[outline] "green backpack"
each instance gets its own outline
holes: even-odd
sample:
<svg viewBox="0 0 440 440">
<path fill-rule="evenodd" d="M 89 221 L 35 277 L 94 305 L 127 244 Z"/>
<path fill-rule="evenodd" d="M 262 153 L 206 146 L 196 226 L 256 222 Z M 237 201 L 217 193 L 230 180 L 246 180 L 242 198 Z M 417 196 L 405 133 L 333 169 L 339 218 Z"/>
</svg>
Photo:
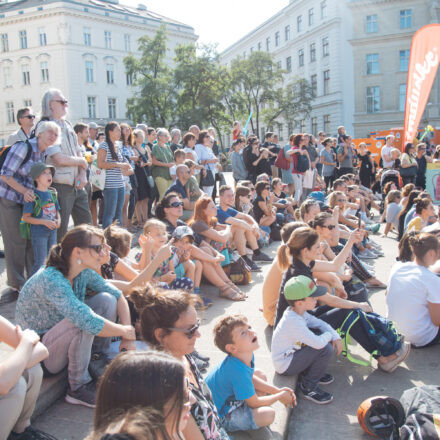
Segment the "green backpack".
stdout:
<svg viewBox="0 0 440 440">
<path fill-rule="evenodd" d="M 30 230 L 31 224 L 23 221 L 23 216 L 20 221 L 20 233 L 22 238 L 28 240 L 31 238 L 31 234 Z M 34 209 L 31 215 L 33 217 L 38 217 L 41 212 L 43 205 L 41 198 L 35 193 Z M 52 202 L 56 204 L 57 199 L 57 195 L 55 190 L 49 190 Z"/>
</svg>

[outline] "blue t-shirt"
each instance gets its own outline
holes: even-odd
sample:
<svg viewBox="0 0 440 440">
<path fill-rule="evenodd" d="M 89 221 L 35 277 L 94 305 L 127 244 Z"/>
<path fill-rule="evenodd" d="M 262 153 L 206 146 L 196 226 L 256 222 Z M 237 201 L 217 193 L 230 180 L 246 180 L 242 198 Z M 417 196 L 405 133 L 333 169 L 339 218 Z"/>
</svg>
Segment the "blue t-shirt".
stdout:
<svg viewBox="0 0 440 440">
<path fill-rule="evenodd" d="M 176 192 L 182 199 L 186 199 L 188 198 L 187 193 L 184 186 L 182 184 L 179 179 L 176 179 L 170 186 L 166 191 L 165 194 L 166 195 L 171 192 Z"/>
<path fill-rule="evenodd" d="M 207 375 L 206 381 L 212 393 L 214 402 L 221 418 L 225 416 L 235 409 L 243 405 L 245 400 L 255 395 L 255 390 L 252 379 L 254 372 L 254 357 L 252 358 L 251 367 L 248 366 L 236 357 L 228 355 L 222 362 L 214 367 Z"/>
<path fill-rule="evenodd" d="M 51 196 L 51 191 L 40 191 L 35 189 L 34 193 L 40 198 L 42 207 L 40 212 L 38 215 L 34 215 L 33 213 L 36 202 L 25 202 L 24 207 L 23 213 L 30 213 L 32 217 L 55 221 L 57 217 L 57 211 L 60 211 L 60 208 L 57 197 Z M 43 233 L 47 234 L 50 229 L 43 225 L 31 225 L 31 234 L 39 233 Z M 54 198 L 55 204 L 53 201 Z"/>
<path fill-rule="evenodd" d="M 235 217 L 238 213 L 238 211 L 233 208 L 228 208 L 227 211 L 225 211 L 219 206 L 217 206 L 217 218 L 219 223 L 224 224 L 225 224 L 227 219 L 230 217 Z"/>
</svg>

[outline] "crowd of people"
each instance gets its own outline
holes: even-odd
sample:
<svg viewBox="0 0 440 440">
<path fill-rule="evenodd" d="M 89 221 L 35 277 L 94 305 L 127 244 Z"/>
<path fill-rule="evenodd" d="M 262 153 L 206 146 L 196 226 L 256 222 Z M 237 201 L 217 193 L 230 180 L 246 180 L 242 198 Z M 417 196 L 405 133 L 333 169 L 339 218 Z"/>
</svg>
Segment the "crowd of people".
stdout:
<svg viewBox="0 0 440 440">
<path fill-rule="evenodd" d="M 334 396 L 322 388 L 334 381 L 327 368 L 333 352 L 351 359 L 346 337 L 353 337 L 377 363 L 377 369 L 390 374 L 409 356 L 411 346 L 420 348 L 440 342 L 440 295 L 437 289 L 440 252 L 438 215 L 429 194 L 424 191 L 426 162 L 437 159 L 426 155 L 426 144 L 407 145 L 403 154 L 393 146 L 394 137 L 388 137 L 378 164 L 363 143 L 357 150 L 343 127 L 339 127 L 337 137 L 292 133 L 286 146 L 279 146 L 276 134 L 268 131 L 261 142 L 256 135 L 243 136 L 239 122 L 234 123 L 232 145 L 224 152 L 216 142 L 216 131 L 192 125 L 182 137 L 182 131 L 112 122 L 101 128 L 95 123 L 71 125 L 66 118 L 68 102 L 60 90 L 50 89 L 44 94 L 39 122 L 29 107 L 18 110 L 19 127 L 0 156 L 0 229 L 4 244 L 8 285 L 18 293 L 14 325 L 0 316 L 0 340 L 14 349 L 0 366 L 0 439 L 53 439 L 29 424 L 43 377 L 67 370 L 67 402 L 95 408 L 93 430 L 87 439 L 227 439 L 237 431 L 269 427 L 276 416 L 271 404 L 297 405 L 294 389 L 275 387 L 255 365 L 254 351 L 259 347 L 258 336 L 244 315 L 218 316 L 213 342 L 226 356 L 221 363 L 209 369 L 209 359 L 195 349 L 200 327 L 199 311 L 211 306 L 214 301 L 202 292 L 206 283 L 217 287 L 219 297 L 234 301 L 246 301 L 248 296 L 239 286 L 249 283 L 253 272 L 262 272 L 261 263 L 271 263 L 262 287 L 262 314 L 273 331 L 271 349 L 273 366 L 279 375 L 298 376 L 298 388 L 304 398 L 318 404 L 330 403 Z M 397 324 L 398 333 L 386 318 L 374 313 L 368 299 L 369 289 L 388 287 L 376 277 L 372 261 L 385 255 L 373 238 L 384 222 L 383 235 L 396 233 L 399 240 L 399 260 L 391 270 L 387 296 L 388 317 Z M 232 166 L 233 184 L 227 185 L 220 157 Z M 277 241 L 277 257 L 269 257 L 264 248 Z M 133 234 L 138 234 L 139 253 L 131 254 Z"/>
</svg>

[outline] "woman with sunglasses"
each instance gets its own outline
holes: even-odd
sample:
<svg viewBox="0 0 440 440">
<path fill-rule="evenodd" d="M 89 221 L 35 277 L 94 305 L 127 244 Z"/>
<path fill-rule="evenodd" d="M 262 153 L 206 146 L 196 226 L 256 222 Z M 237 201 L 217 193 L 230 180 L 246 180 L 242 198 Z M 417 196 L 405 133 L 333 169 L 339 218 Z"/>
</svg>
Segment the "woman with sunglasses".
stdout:
<svg viewBox="0 0 440 440">
<path fill-rule="evenodd" d="M 30 328 L 40 336 L 42 343 L 49 349 L 49 356 L 43 363 L 44 368 L 51 374 L 57 374 L 67 366 L 69 387 L 65 400 L 70 403 L 94 407 L 95 402 L 94 385 L 88 372 L 88 368 L 92 352 L 102 352 L 110 341 L 110 337 L 121 336 L 120 349 L 134 349 L 135 331 L 130 324 L 130 314 L 127 302 L 121 291 L 105 280 L 95 271 L 96 260 L 108 249 L 102 231 L 89 225 L 81 225 L 70 230 L 64 237 L 61 243 L 53 247 L 46 262 L 46 268 L 40 270 L 22 287 L 16 308 L 16 322 L 23 328 Z M 86 299 L 86 294 L 95 293 Z M 120 324 L 115 323 L 118 316 Z"/>
<path fill-rule="evenodd" d="M 155 435 L 162 440 L 184 440 L 183 433 L 190 417 L 190 408 L 195 402 L 185 370 L 184 366 L 180 360 L 166 353 L 153 351 L 120 353 L 107 368 L 99 384 L 94 419 L 94 431 L 101 432 L 114 422 L 119 416 L 135 408 L 142 411 L 156 410 L 162 417 L 163 423 L 159 425 L 161 429 Z"/>
<path fill-rule="evenodd" d="M 193 296 L 185 292 L 179 291 L 163 291 L 149 288 L 134 290 L 131 297 L 139 314 L 139 325 L 141 336 L 151 347 L 168 353 L 182 362 L 190 383 L 190 389 L 196 401 L 191 405 L 191 415 L 186 426 L 182 431 L 185 439 L 198 440 L 225 440 L 230 438 L 222 427 L 212 397 L 211 393 L 195 363 L 190 353 L 194 352 L 196 340 L 200 335 L 199 329 L 200 323 L 194 306 L 196 301 Z"/>
</svg>

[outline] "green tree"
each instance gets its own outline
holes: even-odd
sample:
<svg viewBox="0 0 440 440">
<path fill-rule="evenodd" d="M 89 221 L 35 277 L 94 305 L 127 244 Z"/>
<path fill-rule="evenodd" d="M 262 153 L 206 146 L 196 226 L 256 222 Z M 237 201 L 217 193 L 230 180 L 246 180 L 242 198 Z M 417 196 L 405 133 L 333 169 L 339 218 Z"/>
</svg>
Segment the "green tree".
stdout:
<svg viewBox="0 0 440 440">
<path fill-rule="evenodd" d="M 163 23 L 154 36 L 154 37 L 143 36 L 138 39 L 138 48 L 141 53 L 140 57 L 138 58 L 131 54 L 124 58 L 124 63 L 127 74 L 134 78 L 133 85 L 134 95 L 127 100 L 127 116 L 135 123 L 145 121 L 150 125 L 155 127 L 160 126 L 168 126 L 172 124 L 175 110 L 176 90 L 173 78 L 173 72 L 166 61 L 167 46 L 166 27 Z"/>
</svg>

